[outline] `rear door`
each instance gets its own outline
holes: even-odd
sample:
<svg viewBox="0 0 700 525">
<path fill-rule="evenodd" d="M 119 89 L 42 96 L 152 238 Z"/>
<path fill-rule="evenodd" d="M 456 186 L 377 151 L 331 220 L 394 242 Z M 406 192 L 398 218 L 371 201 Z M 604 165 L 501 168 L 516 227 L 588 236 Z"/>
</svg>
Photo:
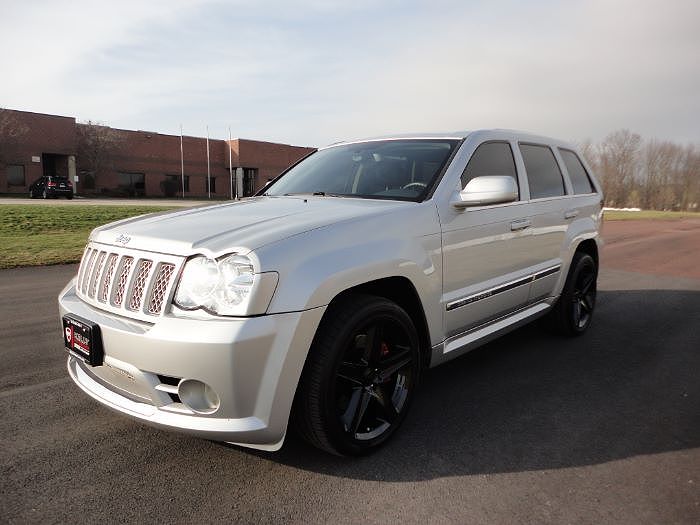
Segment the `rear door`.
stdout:
<svg viewBox="0 0 700 525">
<path fill-rule="evenodd" d="M 532 284 L 528 301 L 535 301 L 542 298 L 551 296 L 561 274 L 566 232 L 565 208 L 569 199 L 566 185 L 552 148 L 545 144 L 520 142 L 517 148 L 526 175 L 529 197 L 527 207 L 531 222 L 531 235 L 529 239 L 525 264 L 532 277 Z"/>
</svg>

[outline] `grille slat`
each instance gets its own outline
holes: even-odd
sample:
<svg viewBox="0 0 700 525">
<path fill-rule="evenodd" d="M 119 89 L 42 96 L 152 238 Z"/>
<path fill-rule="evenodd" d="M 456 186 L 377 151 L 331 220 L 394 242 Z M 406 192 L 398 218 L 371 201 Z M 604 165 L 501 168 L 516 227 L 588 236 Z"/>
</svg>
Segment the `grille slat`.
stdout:
<svg viewBox="0 0 700 525">
<path fill-rule="evenodd" d="M 153 283 L 147 308 L 147 313 L 154 315 L 160 314 L 166 298 L 166 294 L 175 270 L 175 264 L 161 263 Z"/>
<path fill-rule="evenodd" d="M 86 267 L 85 273 L 84 273 L 81 285 L 81 290 L 83 294 L 86 294 L 89 281 L 92 274 L 95 259 L 97 254 L 97 250 L 91 250 L 88 261 Z"/>
<path fill-rule="evenodd" d="M 81 260 L 81 263 L 79 269 L 77 282 L 77 286 L 78 290 L 82 290 L 82 285 L 88 265 L 89 255 L 92 251 L 92 248 L 86 247 L 84 254 Z"/>
<path fill-rule="evenodd" d="M 91 242 L 86 248 L 79 268 L 76 283 L 76 292 L 81 299 L 97 307 L 125 316 L 152 322 L 154 317 L 163 315 L 175 284 L 175 279 L 184 262 L 184 258 L 105 245 Z"/>
<path fill-rule="evenodd" d="M 116 287 L 114 291 L 113 304 L 115 306 L 121 307 L 122 305 L 126 290 L 128 281 L 133 263 L 133 257 L 127 256 L 122 258 L 120 267 L 119 278 L 116 284 Z"/>
<path fill-rule="evenodd" d="M 107 255 L 105 251 L 101 251 L 97 257 L 93 272 L 90 279 L 89 290 L 89 297 L 94 298 L 96 294 L 100 275 L 101 275 L 106 256 Z"/>
<path fill-rule="evenodd" d="M 98 300 L 102 303 L 106 303 L 108 298 L 109 291 L 112 280 L 117 264 L 118 257 L 117 254 L 112 253 L 109 257 L 106 264 L 106 269 L 103 274 L 103 278 L 101 279 L 101 283 Z"/>
<path fill-rule="evenodd" d="M 143 297 L 150 271 L 153 265 L 152 260 L 140 260 L 138 264 L 133 284 L 129 295 L 128 308 L 133 311 L 139 311 L 143 303 Z"/>
</svg>

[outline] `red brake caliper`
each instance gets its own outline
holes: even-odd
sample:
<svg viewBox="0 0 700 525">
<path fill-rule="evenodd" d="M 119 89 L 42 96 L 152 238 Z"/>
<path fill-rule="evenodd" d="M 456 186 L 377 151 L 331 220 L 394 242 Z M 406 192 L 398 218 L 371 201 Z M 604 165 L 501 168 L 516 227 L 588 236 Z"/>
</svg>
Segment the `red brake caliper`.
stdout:
<svg viewBox="0 0 700 525">
<path fill-rule="evenodd" d="M 383 357 L 387 356 L 389 353 L 389 349 L 386 343 L 382 341 L 380 349 L 381 355 Z"/>
</svg>

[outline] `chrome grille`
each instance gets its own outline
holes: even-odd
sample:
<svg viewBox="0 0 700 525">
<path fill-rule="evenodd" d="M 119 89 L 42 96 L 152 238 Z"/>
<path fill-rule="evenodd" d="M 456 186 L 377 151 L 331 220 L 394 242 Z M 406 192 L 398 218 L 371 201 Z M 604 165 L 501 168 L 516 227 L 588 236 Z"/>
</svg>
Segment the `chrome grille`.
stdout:
<svg viewBox="0 0 700 525">
<path fill-rule="evenodd" d="M 162 315 L 173 291 L 177 274 L 185 258 L 104 245 L 91 242 L 85 250 L 76 281 L 76 291 L 81 299 L 100 308 L 134 318 L 152 321 L 154 316 Z"/>
</svg>

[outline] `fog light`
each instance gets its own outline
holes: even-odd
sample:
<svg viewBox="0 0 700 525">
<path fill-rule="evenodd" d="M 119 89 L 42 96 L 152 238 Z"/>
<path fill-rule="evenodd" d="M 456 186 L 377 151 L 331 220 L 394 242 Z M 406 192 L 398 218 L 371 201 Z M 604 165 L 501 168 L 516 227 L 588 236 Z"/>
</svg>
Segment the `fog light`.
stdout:
<svg viewBox="0 0 700 525">
<path fill-rule="evenodd" d="M 219 396 L 216 393 L 210 386 L 200 381 L 191 379 L 183 379 L 178 386 L 178 394 L 182 403 L 195 412 L 205 414 L 210 414 L 214 412 L 219 408 L 220 402 Z"/>
</svg>

